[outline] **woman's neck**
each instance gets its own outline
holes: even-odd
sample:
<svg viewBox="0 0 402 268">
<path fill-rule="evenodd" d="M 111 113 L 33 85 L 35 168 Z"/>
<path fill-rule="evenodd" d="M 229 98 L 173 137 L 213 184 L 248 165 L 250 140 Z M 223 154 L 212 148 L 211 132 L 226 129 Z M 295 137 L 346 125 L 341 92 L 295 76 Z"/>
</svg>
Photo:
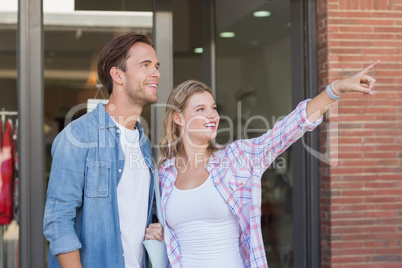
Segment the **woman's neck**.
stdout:
<svg viewBox="0 0 402 268">
<path fill-rule="evenodd" d="M 184 146 L 184 150 L 177 155 L 176 158 L 176 167 L 180 169 L 181 170 L 186 169 L 194 169 L 205 168 L 210 156 L 207 149 L 205 148 L 197 148 L 186 146 Z"/>
</svg>

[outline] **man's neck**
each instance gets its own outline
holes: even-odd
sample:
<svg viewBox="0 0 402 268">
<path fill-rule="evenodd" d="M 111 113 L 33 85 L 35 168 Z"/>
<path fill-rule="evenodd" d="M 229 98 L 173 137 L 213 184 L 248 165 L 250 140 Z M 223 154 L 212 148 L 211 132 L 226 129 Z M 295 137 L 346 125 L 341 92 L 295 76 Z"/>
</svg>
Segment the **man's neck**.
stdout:
<svg viewBox="0 0 402 268">
<path fill-rule="evenodd" d="M 120 125 L 128 129 L 135 129 L 136 127 L 136 123 L 138 120 L 141 114 L 142 110 L 142 108 L 136 107 L 131 107 L 124 105 L 119 105 L 109 101 L 105 106 L 105 108 L 109 115 Z"/>
</svg>

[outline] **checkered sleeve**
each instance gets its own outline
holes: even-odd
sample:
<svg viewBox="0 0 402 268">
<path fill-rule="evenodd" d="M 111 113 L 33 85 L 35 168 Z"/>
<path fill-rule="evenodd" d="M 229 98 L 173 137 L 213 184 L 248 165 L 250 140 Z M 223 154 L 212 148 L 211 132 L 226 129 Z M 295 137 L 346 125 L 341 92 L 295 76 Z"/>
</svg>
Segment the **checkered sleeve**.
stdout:
<svg viewBox="0 0 402 268">
<path fill-rule="evenodd" d="M 248 156 L 248 159 L 255 168 L 257 164 L 264 171 L 275 159 L 279 155 L 284 151 L 292 144 L 300 138 L 301 138 L 306 131 L 311 131 L 322 122 L 322 117 L 315 122 L 311 122 L 307 119 L 306 108 L 307 104 L 310 100 L 310 99 L 300 102 L 294 111 L 293 111 L 283 119 L 277 122 L 274 127 L 261 136 L 253 139 L 247 139 L 238 141 L 239 143 L 239 147 L 242 148 L 243 153 Z"/>
</svg>

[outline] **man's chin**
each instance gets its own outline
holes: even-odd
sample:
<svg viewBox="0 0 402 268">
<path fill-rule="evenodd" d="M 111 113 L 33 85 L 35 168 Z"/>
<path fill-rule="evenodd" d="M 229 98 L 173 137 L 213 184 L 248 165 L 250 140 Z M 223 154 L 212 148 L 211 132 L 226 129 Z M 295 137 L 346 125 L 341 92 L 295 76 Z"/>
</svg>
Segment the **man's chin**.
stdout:
<svg viewBox="0 0 402 268">
<path fill-rule="evenodd" d="M 157 102 L 158 99 L 157 96 L 153 98 L 152 97 L 149 101 L 149 104 L 153 104 Z"/>
</svg>

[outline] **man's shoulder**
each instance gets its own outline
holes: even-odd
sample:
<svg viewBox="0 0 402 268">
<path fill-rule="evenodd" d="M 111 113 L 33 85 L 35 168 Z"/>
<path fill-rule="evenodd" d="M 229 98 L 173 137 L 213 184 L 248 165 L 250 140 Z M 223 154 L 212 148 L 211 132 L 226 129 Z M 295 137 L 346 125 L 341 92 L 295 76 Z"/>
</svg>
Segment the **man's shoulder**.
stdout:
<svg viewBox="0 0 402 268">
<path fill-rule="evenodd" d="M 71 137 L 74 137 L 74 140 L 83 141 L 81 142 L 88 141 L 92 137 L 96 137 L 99 135 L 95 135 L 99 130 L 99 120 L 96 111 L 91 111 L 68 123 L 64 128 L 57 136 L 55 141 L 60 139 L 67 138 L 71 141 Z"/>
</svg>

